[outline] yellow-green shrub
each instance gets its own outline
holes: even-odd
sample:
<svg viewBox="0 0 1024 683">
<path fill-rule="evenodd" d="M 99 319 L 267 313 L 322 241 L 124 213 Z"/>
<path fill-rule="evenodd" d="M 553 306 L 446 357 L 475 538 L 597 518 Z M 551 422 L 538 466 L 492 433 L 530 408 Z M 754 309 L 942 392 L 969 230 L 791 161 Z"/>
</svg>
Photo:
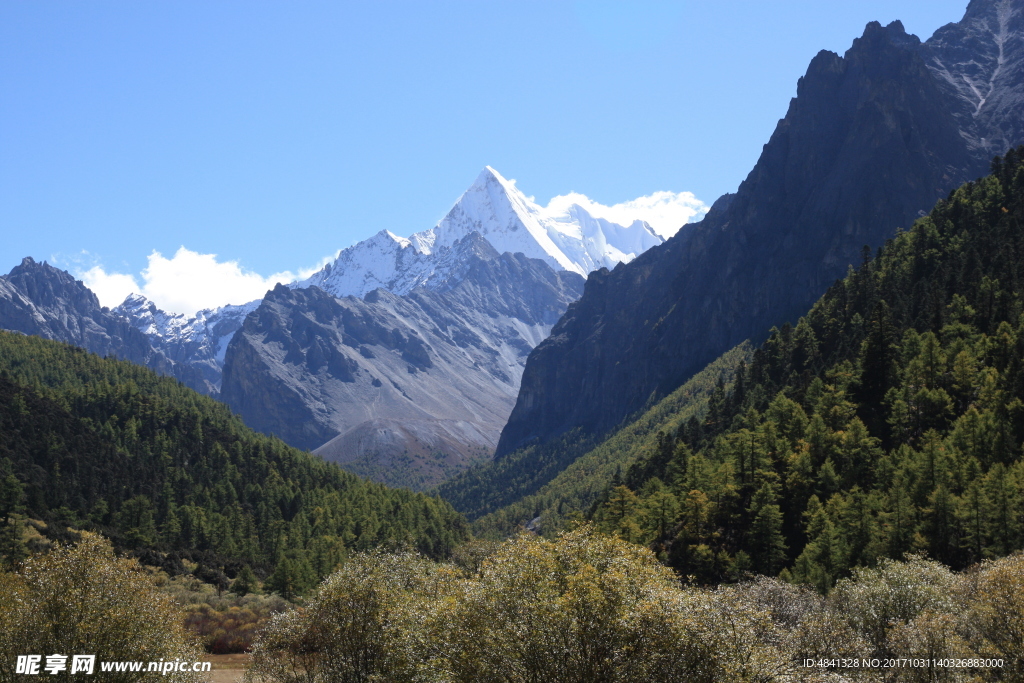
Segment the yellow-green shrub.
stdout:
<svg viewBox="0 0 1024 683">
<path fill-rule="evenodd" d="M 32 654 L 96 655 L 96 675 L 101 661 L 199 660 L 201 653 L 183 627 L 181 611 L 165 595 L 158 591 L 136 561 L 116 557 L 107 541 L 96 535 L 83 533 L 81 541 L 72 546 L 58 546 L 48 553 L 34 556 L 26 560 L 19 571 L 0 574 L 0 681 L 35 680 L 39 677 L 14 674 L 16 656 Z M 148 675 L 143 672 L 102 673 L 103 680 L 117 683 L 142 680 Z M 198 674 L 178 672 L 163 677 L 169 681 L 200 681 Z M 73 676 L 67 671 L 56 676 L 46 676 L 50 680 L 71 680 Z"/>
</svg>

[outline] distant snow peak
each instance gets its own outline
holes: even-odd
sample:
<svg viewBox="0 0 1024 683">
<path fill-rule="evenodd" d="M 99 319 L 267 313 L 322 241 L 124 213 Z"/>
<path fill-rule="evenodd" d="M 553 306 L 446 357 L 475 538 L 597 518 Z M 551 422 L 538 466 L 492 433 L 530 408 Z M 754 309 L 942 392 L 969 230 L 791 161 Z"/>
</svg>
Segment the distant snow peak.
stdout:
<svg viewBox="0 0 1024 683">
<path fill-rule="evenodd" d="M 374 241 L 379 245 L 385 248 L 390 247 L 392 243 L 396 244 L 401 248 L 406 248 L 412 245 L 410 240 L 397 235 L 386 229 L 383 229 L 372 237 L 370 239 Z"/>
<path fill-rule="evenodd" d="M 560 225 L 550 219 L 539 206 L 528 198 L 510 181 L 488 166 L 480 174 L 476 180 L 435 228 L 436 244 L 449 246 L 459 239 L 474 231 L 479 232 L 499 252 L 521 252 L 528 257 L 543 259 L 556 269 L 573 271 L 585 276 L 593 269 L 592 258 L 582 258 L 579 226 Z M 563 231 L 567 231 L 572 245 L 565 244 Z M 564 246 L 571 246 L 567 254 Z"/>
<path fill-rule="evenodd" d="M 259 299 L 240 305 L 228 305 L 210 309 L 203 309 L 192 315 L 169 313 L 158 308 L 154 302 L 141 294 L 129 294 L 122 304 L 113 309 L 114 312 L 128 318 L 137 329 L 146 334 L 167 341 L 182 341 L 199 342 L 208 337 L 216 338 L 213 328 L 225 320 L 240 321 L 250 312 L 257 308 L 261 300 Z"/>
<path fill-rule="evenodd" d="M 697 198 L 690 192 L 657 191 L 649 195 L 610 206 L 603 205 L 590 199 L 585 195 L 575 192 L 554 197 L 547 203 L 546 212 L 553 214 L 564 214 L 570 212 L 574 206 L 580 207 L 593 217 L 602 218 L 621 225 L 630 224 L 638 220 L 647 223 L 654 232 L 666 239 L 674 235 L 683 225 L 701 220 L 710 208 Z"/>
<path fill-rule="evenodd" d="M 432 241 L 416 234 L 409 238 L 402 238 L 386 230 L 382 230 L 373 236 L 341 251 L 335 261 L 306 279 L 294 282 L 288 286 L 294 288 L 316 286 L 335 296 L 341 297 L 350 295 L 360 297 L 375 289 L 380 288 L 400 294 L 406 293 L 429 278 L 433 271 L 434 259 L 430 258 L 432 251 Z"/>
<path fill-rule="evenodd" d="M 528 256 L 544 259 L 555 268 L 573 271 L 585 276 L 593 270 L 629 261 L 676 232 L 683 224 L 703 216 L 708 208 L 690 193 L 659 192 L 652 195 L 609 207 L 598 203 L 579 193 L 556 196 L 544 208 L 520 191 L 516 185 L 488 165 L 436 229 L 440 241 L 448 241 L 472 228 L 478 230 L 499 251 L 521 251 Z"/>
<path fill-rule="evenodd" d="M 208 391 L 215 392 L 220 389 L 221 371 L 228 343 L 234 334 L 242 325 L 247 315 L 258 307 L 260 299 L 241 305 L 227 305 L 212 309 L 203 309 L 192 315 L 169 313 L 159 309 L 155 303 L 142 295 L 132 293 L 122 303 L 111 311 L 125 318 L 130 324 L 148 337 L 153 347 L 163 352 L 167 357 L 177 360 L 185 359 L 199 371 L 206 383 Z"/>
<path fill-rule="evenodd" d="M 486 166 L 436 227 L 402 238 L 386 230 L 341 252 L 335 262 L 302 281 L 291 284 L 292 288 L 315 285 L 336 296 L 364 296 L 377 287 L 402 295 L 417 287 L 447 281 L 454 260 L 445 253 L 473 232 L 484 238 L 497 252 L 521 253 L 544 261 L 557 270 L 572 271 L 584 276 L 601 267 L 612 268 L 620 262 L 627 262 L 676 232 L 685 223 L 703 215 L 708 209 L 690 193 L 661 192 L 608 208 L 577 193 L 557 197 L 543 208 L 492 167 Z"/>
</svg>

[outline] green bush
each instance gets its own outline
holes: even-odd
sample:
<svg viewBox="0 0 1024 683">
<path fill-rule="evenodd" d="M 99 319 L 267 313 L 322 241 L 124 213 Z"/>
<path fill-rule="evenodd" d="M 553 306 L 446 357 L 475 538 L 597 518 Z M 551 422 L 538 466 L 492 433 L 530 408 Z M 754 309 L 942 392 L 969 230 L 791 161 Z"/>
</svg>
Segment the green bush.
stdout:
<svg viewBox="0 0 1024 683">
<path fill-rule="evenodd" d="M 876 569 L 856 568 L 851 579 L 840 580 L 829 598 L 836 610 L 844 615 L 854 629 L 863 634 L 875 650 L 872 656 L 883 657 L 894 655 L 889 639 L 891 630 L 896 626 L 909 623 L 925 612 L 935 615 L 953 615 L 956 611 L 956 598 L 958 579 L 949 569 L 939 563 L 912 555 L 905 563 L 883 559 Z"/>
<path fill-rule="evenodd" d="M 40 677 L 15 674 L 14 664 L 18 655 L 96 655 L 95 676 L 101 661 L 199 660 L 202 653 L 184 629 L 181 612 L 168 597 L 157 589 L 136 561 L 116 558 L 108 541 L 85 532 L 75 546 L 58 546 L 46 554 L 34 556 L 25 561 L 19 571 L 0 573 L 0 682 L 31 681 Z M 102 680 L 117 683 L 143 680 L 147 673 L 102 673 Z M 164 680 L 182 682 L 201 681 L 199 674 L 176 672 L 167 674 Z M 47 680 L 73 680 L 69 670 L 55 676 L 46 676 Z"/>
</svg>

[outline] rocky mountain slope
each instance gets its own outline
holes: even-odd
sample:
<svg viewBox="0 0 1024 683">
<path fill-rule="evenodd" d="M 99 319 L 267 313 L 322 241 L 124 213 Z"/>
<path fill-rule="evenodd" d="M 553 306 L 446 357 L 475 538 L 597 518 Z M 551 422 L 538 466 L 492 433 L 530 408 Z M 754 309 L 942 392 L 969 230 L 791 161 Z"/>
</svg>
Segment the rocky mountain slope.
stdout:
<svg viewBox="0 0 1024 683">
<path fill-rule="evenodd" d="M 418 287 L 431 289 L 450 281 L 463 265 L 452 245 L 473 232 L 479 233 L 499 252 L 520 253 L 543 260 L 554 269 L 586 275 L 594 269 L 629 261 L 644 251 L 665 241 L 642 219 L 624 226 L 592 214 L 578 202 L 566 201 L 549 208 L 539 206 L 491 167 L 485 167 L 471 187 L 462 195 L 438 225 L 404 239 L 386 230 L 341 251 L 334 261 L 306 279 L 286 285 L 291 289 L 315 286 L 332 295 L 361 297 L 378 288 L 403 296 Z M 153 347 L 176 362 L 193 365 L 202 379 L 200 390 L 213 395 L 219 393 L 226 346 L 247 315 L 259 305 L 259 301 L 201 311 L 193 316 L 167 313 L 141 295 L 133 294 L 113 311 L 131 321 L 134 327 L 148 336 Z"/>
<path fill-rule="evenodd" d="M 984 174 L 991 153 L 1021 142 L 1024 118 L 1021 30 L 1024 0 L 973 0 L 962 22 L 942 28 L 924 45 L 897 22 L 885 27 L 873 22 L 843 57 L 824 50 L 813 59 L 783 120 L 778 125 L 757 164 L 735 195 L 721 198 L 702 222 L 624 265 L 591 274 L 583 295 L 529 359 L 516 405 L 498 445 L 498 458 L 528 443 L 545 442 L 573 428 L 592 435 L 607 431 L 648 404 L 650 398 L 666 395 L 720 353 L 747 338 L 762 339 L 770 327 L 798 317 L 849 265 L 861 263 L 863 246 L 877 247 L 964 181 Z"/>
<path fill-rule="evenodd" d="M 188 363 L 178 363 L 151 345 L 149 339 L 118 314 L 101 306 L 95 294 L 67 272 L 25 257 L 7 276 L 0 276 L 0 328 L 69 343 L 103 356 L 112 356 L 148 367 L 162 374 L 175 377 L 193 388 L 198 388 L 204 384 L 200 374 Z"/>
<path fill-rule="evenodd" d="M 351 470 L 387 482 L 419 488 L 432 485 L 492 453 L 500 431 L 512 408 L 527 355 L 544 338 L 567 305 L 582 293 L 583 278 L 575 273 L 555 271 L 542 260 L 498 252 L 476 231 L 438 252 L 459 266 L 449 277 L 401 296 L 379 288 L 362 297 L 335 297 L 316 287 L 290 289 L 281 285 L 269 293 L 228 346 L 221 397 L 252 427 L 333 460 Z"/>
</svg>

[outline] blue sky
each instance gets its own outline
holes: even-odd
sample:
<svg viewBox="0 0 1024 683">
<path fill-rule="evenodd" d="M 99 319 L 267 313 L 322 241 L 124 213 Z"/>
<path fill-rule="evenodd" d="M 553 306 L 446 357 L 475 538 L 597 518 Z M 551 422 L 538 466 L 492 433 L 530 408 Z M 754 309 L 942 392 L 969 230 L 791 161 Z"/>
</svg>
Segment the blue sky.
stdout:
<svg viewBox="0 0 1024 683">
<path fill-rule="evenodd" d="M 822 48 L 843 53 L 869 20 L 900 20 L 924 40 L 940 25 L 961 19 L 967 1 L 749 2 L 572 1 L 518 2 L 61 2 L 14 0 L 0 5 L 0 271 L 5 272 L 27 254 L 78 272 L 94 266 L 138 278 L 154 250 L 170 258 L 180 246 L 261 276 L 304 269 L 384 227 L 403 236 L 432 226 L 488 163 L 541 202 L 573 190 L 609 205 L 661 190 L 690 191 L 707 203 L 735 188 L 752 167 L 813 55 Z"/>
</svg>

